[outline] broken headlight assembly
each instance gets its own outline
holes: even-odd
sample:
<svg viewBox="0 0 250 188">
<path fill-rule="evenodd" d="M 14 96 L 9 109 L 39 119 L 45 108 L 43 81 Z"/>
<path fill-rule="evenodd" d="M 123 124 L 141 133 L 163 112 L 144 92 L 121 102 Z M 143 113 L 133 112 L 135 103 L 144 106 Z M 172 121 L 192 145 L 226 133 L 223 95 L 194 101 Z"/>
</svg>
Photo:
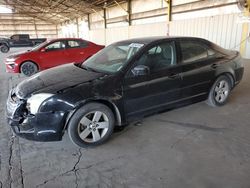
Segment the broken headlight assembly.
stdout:
<svg viewBox="0 0 250 188">
<path fill-rule="evenodd" d="M 36 114 L 38 112 L 39 108 L 43 102 L 52 96 L 53 96 L 53 94 L 45 93 L 38 93 L 40 94 L 35 94 L 33 95 L 29 98 L 28 99 L 26 105 L 27 110 L 32 114 Z"/>
</svg>

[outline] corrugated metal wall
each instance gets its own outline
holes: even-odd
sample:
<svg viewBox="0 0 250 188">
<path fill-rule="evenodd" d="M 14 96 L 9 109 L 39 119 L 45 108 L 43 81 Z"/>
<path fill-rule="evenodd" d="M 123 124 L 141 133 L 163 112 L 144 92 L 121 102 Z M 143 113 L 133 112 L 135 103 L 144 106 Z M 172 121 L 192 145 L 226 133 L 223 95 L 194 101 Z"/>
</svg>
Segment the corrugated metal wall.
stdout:
<svg viewBox="0 0 250 188">
<path fill-rule="evenodd" d="M 240 14 L 227 14 L 221 15 L 208 17 L 204 17 L 184 20 L 171 21 L 169 30 L 171 36 L 191 36 L 204 38 L 209 40 L 227 49 L 240 50 L 243 23 L 242 23 L 240 18 Z M 129 38 L 149 36 L 166 35 L 167 33 L 167 25 L 165 21 L 161 23 L 148 24 L 140 25 L 135 25 L 127 27 L 109 28 L 105 30 L 104 29 L 92 30 L 91 31 L 88 39 L 98 43 L 105 44 L 107 45 L 113 42 Z M 250 40 L 247 40 L 246 47 L 246 55 L 243 57 L 250 58 Z"/>
<path fill-rule="evenodd" d="M 167 31 L 167 26 L 166 22 L 162 23 L 147 24 L 141 25 L 136 25 L 125 27 L 117 27 L 113 28 L 101 29 L 90 30 L 88 40 L 90 40 L 99 44 L 103 44 L 107 45 L 120 40 L 124 40 L 129 38 L 133 38 L 151 36 L 159 36 L 166 35 Z"/>
<path fill-rule="evenodd" d="M 33 38 L 39 37 L 50 38 L 56 38 L 58 37 L 56 24 L 54 24 L 40 20 L 36 20 L 28 16 L 19 15 L 15 14 L 14 15 L 10 14 L 0 14 L 0 37 L 9 37 L 14 34 L 28 34 Z"/>
<path fill-rule="evenodd" d="M 180 20 L 175 20 L 170 23 L 169 28 L 170 35 L 177 36 L 191 36 L 204 38 L 209 40 L 227 49 L 240 50 L 243 23 L 242 22 L 241 14 L 237 13 L 232 14 L 228 14 L 205 17 L 194 18 L 190 19 Z M 107 45 L 113 42 L 130 38 L 163 35 L 167 35 L 167 22 L 163 22 L 146 24 L 142 24 L 129 26 L 116 27 L 112 27 L 105 29 L 101 28 L 88 30 L 86 24 L 82 28 L 86 29 L 80 29 L 79 37 L 86 38 L 84 39 L 90 40 L 99 44 L 103 44 Z M 250 58 L 250 39 L 248 39 L 246 43 L 246 53 L 243 57 Z M 69 29 L 69 36 L 76 36 Z M 73 26 L 70 26 L 72 31 Z M 250 29 L 250 22 L 249 27 Z"/>
<path fill-rule="evenodd" d="M 174 21 L 170 23 L 170 35 L 181 36 L 192 36 L 204 38 L 209 40 L 227 49 L 232 49 L 239 50 L 241 41 L 243 23 L 242 23 L 240 17 L 239 19 L 240 14 L 225 14 L 227 15 L 222 15 L 207 17 L 183 20 Z M 246 57 L 250 58 L 249 39 L 247 43 Z"/>
</svg>

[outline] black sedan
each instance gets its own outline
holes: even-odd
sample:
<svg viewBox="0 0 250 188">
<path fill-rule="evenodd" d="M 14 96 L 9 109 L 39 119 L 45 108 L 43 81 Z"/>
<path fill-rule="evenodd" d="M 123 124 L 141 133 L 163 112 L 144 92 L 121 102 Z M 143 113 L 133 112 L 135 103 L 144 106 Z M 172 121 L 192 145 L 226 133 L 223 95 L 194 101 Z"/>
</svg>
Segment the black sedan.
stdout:
<svg viewBox="0 0 250 188">
<path fill-rule="evenodd" d="M 244 70 L 241 57 L 238 52 L 226 50 L 204 39 L 187 37 L 150 37 L 123 41 L 112 44 L 99 52 L 81 65 L 77 64 L 64 65 L 41 72 L 22 82 L 10 92 L 7 102 L 7 116 L 8 122 L 16 134 L 27 139 L 39 141 L 54 141 L 61 140 L 64 133 L 67 129 L 70 139 L 77 145 L 81 147 L 96 146 L 106 141 L 111 135 L 115 126 L 122 126 L 130 122 L 158 112 L 188 104 L 205 100 L 212 106 L 221 106 L 227 102 L 230 92 L 242 78 Z"/>
</svg>

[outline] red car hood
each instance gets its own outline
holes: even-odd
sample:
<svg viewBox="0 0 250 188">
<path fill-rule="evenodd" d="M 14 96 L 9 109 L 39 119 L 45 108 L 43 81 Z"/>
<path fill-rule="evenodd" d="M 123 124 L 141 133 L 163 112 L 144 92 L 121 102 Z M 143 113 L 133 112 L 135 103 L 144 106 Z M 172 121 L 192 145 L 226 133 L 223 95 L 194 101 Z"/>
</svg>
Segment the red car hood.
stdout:
<svg viewBox="0 0 250 188">
<path fill-rule="evenodd" d="M 6 58 L 16 58 L 17 57 L 25 54 L 25 55 L 34 51 L 27 50 L 25 51 L 21 51 L 13 53 L 9 56 Z"/>
</svg>

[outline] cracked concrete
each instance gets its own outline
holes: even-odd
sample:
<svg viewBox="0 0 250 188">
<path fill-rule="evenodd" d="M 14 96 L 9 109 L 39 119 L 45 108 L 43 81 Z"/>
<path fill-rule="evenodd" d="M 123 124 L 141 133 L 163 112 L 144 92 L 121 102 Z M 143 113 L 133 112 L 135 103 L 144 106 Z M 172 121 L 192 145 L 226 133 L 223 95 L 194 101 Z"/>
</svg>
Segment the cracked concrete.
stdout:
<svg viewBox="0 0 250 188">
<path fill-rule="evenodd" d="M 44 181 L 42 184 L 39 184 L 35 187 L 39 187 L 43 186 L 49 182 L 52 181 L 56 180 L 58 177 L 66 175 L 69 173 L 73 172 L 75 176 L 75 180 L 76 188 L 78 188 L 78 184 L 77 171 L 80 169 L 77 166 L 79 163 L 81 159 L 82 155 L 81 149 L 80 148 L 76 154 L 73 154 L 73 156 L 77 156 L 77 160 L 72 169 L 69 170 L 60 174 L 49 179 Z"/>
<path fill-rule="evenodd" d="M 250 184 L 249 176 L 250 172 L 250 128 L 249 121 L 250 114 L 249 110 L 250 106 L 250 73 L 250 61 L 246 61 L 246 71 L 243 82 L 234 90 L 227 105 L 219 108 L 213 108 L 208 106 L 203 102 L 146 118 L 136 126 L 130 125 L 123 130 L 114 134 L 109 142 L 104 145 L 90 149 L 80 149 L 74 146 L 66 134 L 61 142 L 53 142 L 45 143 L 28 141 L 17 137 L 11 138 L 12 134 L 5 121 L 4 111 L 8 88 L 16 85 L 24 77 L 4 73 L 4 66 L 1 61 L 6 54 L 0 54 L 0 82 L 1 86 L 0 99 L 0 188 L 31 188 L 35 187 L 44 188 L 63 188 L 74 187 L 79 188 L 96 187 L 107 188 L 111 187 L 120 188 L 153 188 L 178 187 L 193 188 L 208 187 L 219 188 L 223 187 L 232 188 L 238 187 L 249 188 Z"/>
<path fill-rule="evenodd" d="M 9 141 L 9 155 L 10 153 L 8 161 L 9 167 L 8 172 L 8 176 L 10 184 L 10 188 L 12 187 L 13 180 L 12 175 L 12 168 L 13 170 L 12 161 L 13 146 L 14 141 L 14 137 L 11 137 Z"/>
<path fill-rule="evenodd" d="M 187 137 L 196 131 L 196 129 L 191 130 L 190 132 L 188 132 L 182 137 L 172 144 L 170 147 L 172 149 L 178 144 L 181 142 Z"/>
</svg>

